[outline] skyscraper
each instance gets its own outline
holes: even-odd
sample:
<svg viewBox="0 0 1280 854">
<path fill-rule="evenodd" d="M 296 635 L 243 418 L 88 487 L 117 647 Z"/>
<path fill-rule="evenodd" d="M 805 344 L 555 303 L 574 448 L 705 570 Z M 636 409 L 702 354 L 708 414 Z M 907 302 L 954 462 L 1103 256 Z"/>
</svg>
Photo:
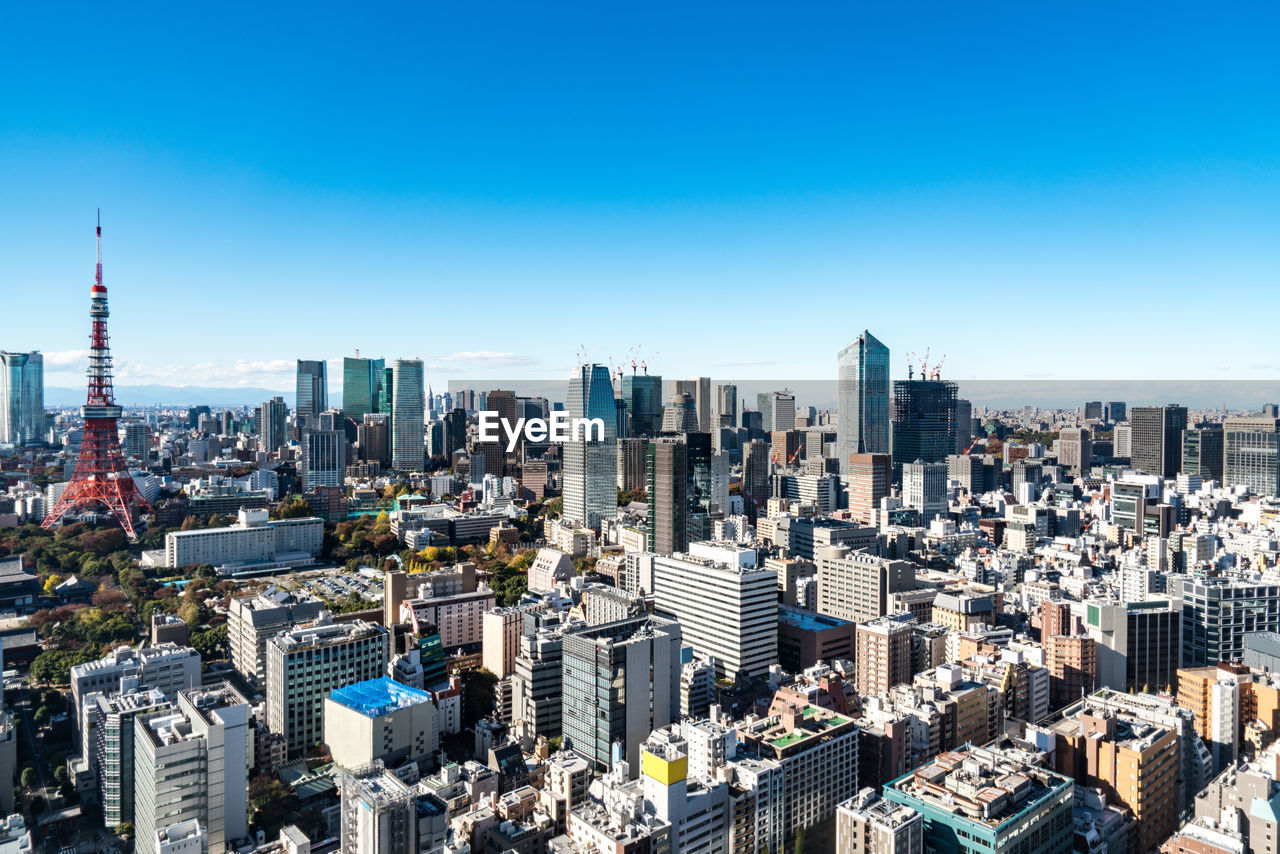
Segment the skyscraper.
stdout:
<svg viewBox="0 0 1280 854">
<path fill-rule="evenodd" d="M 709 433 L 712 428 L 712 400 L 711 381 L 709 377 L 700 377 L 693 381 L 695 405 L 698 417 L 698 428 L 700 432 Z"/>
<path fill-rule="evenodd" d="M 894 394 L 891 433 L 892 462 L 896 474 L 900 474 L 903 464 L 915 462 L 944 462 L 953 451 L 955 439 L 956 401 L 956 384 L 949 381 L 919 379 L 893 382 Z"/>
<path fill-rule="evenodd" d="M 1271 498 L 1280 497 L 1280 418 L 1270 417 L 1228 418 L 1224 425 L 1223 485 L 1230 487 L 1241 485 L 1248 487 L 1253 494 Z"/>
<path fill-rule="evenodd" d="M 419 471 L 423 469 L 424 453 L 424 390 L 423 361 L 415 359 L 398 359 L 393 362 L 393 394 L 391 436 L 392 469 L 403 471 Z"/>
<path fill-rule="evenodd" d="M 282 397 L 276 397 L 269 401 L 265 401 L 259 408 L 257 421 L 260 449 L 269 453 L 276 452 L 287 443 L 286 426 L 287 409 Z"/>
<path fill-rule="evenodd" d="M 660 437 L 649 442 L 647 460 L 647 480 L 649 515 L 647 550 L 662 555 L 667 555 L 687 549 L 688 505 L 688 449 L 683 439 L 675 437 Z"/>
<path fill-rule="evenodd" d="M 332 486 L 339 487 L 343 486 L 348 454 L 345 435 L 341 430 L 319 429 L 304 431 L 302 436 L 301 471 L 303 478 L 303 491 L 309 492 L 320 486 Z"/>
<path fill-rule="evenodd" d="M 342 411 L 345 417 L 358 421 L 365 415 L 381 411 L 379 405 L 383 393 L 382 386 L 385 373 L 385 359 L 368 359 L 357 357 L 343 357 L 343 372 Z"/>
<path fill-rule="evenodd" d="M 1224 450 L 1224 431 L 1221 424 L 1203 424 L 1196 428 L 1184 430 L 1182 445 L 1182 473 L 1198 476 L 1207 481 L 1223 482 Z"/>
<path fill-rule="evenodd" d="M 890 407 L 889 350 L 868 331 L 864 333 L 839 352 L 837 358 L 837 451 L 841 474 L 848 476 L 851 454 L 885 454 L 890 452 Z"/>
<path fill-rule="evenodd" d="M 661 430 L 662 410 L 662 380 L 661 376 L 637 375 L 623 375 L 621 392 L 622 398 L 626 403 L 631 425 L 630 435 L 637 437 L 654 436 Z"/>
<path fill-rule="evenodd" d="M 764 504 L 768 496 L 770 466 L 769 461 L 769 444 L 761 441 L 751 440 L 742 445 L 743 471 L 741 489 L 749 513 L 754 513 L 756 508 Z"/>
<path fill-rule="evenodd" d="M 296 403 L 295 410 L 299 424 L 306 424 L 328 409 L 327 390 L 327 363 L 321 360 L 297 360 Z"/>
<path fill-rule="evenodd" d="M 886 453 L 869 454 L 856 453 L 849 456 L 848 471 L 845 477 L 848 494 L 848 507 L 854 519 L 868 525 L 875 523 L 881 499 L 889 495 L 892 482 L 892 467 L 890 455 Z"/>
<path fill-rule="evenodd" d="M 1087 420 L 1101 420 L 1104 414 L 1103 403 L 1100 401 L 1090 401 L 1085 403 L 1084 412 L 1084 418 Z"/>
<path fill-rule="evenodd" d="M 563 511 L 565 519 L 587 527 L 598 528 L 602 519 L 614 517 L 617 505 L 616 409 L 609 367 L 597 364 L 584 364 L 576 368 L 568 384 L 565 409 L 571 425 L 575 418 L 602 420 L 603 430 L 586 430 L 589 438 L 566 441 L 563 445 Z"/>
<path fill-rule="evenodd" d="M 615 743 L 633 770 L 639 769 L 639 746 L 650 732 L 678 720 L 679 711 L 682 634 L 680 624 L 662 618 L 645 616 L 570 630 L 564 634 L 563 645 L 561 706 L 564 746 L 575 751 L 599 771 L 609 770 Z"/>
<path fill-rule="evenodd" d="M 43 441 L 44 423 L 43 372 L 43 355 L 35 351 L 28 353 L 12 353 L 0 351 L 0 443 L 19 446 L 37 444 Z"/>
<path fill-rule="evenodd" d="M 716 412 L 718 423 L 713 426 L 720 427 L 738 427 L 738 419 L 737 386 L 732 384 L 725 384 L 716 386 Z"/>
<path fill-rule="evenodd" d="M 1173 404 L 1164 406 L 1134 406 L 1130 412 L 1131 442 L 1131 463 L 1133 468 L 1144 473 L 1172 478 L 1177 476 L 1182 460 L 1182 435 L 1187 426 L 1187 409 L 1182 406 Z"/>
</svg>

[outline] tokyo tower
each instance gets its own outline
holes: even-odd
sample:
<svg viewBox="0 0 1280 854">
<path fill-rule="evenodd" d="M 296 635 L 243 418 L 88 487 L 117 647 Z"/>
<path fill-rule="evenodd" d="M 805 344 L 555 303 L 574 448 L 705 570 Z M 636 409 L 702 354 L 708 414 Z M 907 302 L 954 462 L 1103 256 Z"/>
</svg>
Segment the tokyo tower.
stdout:
<svg viewBox="0 0 1280 854">
<path fill-rule="evenodd" d="M 144 510 L 152 509 L 139 491 L 128 471 L 119 441 L 117 422 L 123 410 L 114 401 L 111 358 L 107 330 L 107 289 L 103 283 L 100 214 L 97 229 L 97 260 L 95 280 L 91 288 L 91 327 L 87 401 L 81 412 L 85 421 L 79 457 L 71 480 L 42 524 L 42 528 L 51 528 L 69 511 L 94 505 L 104 506 L 116 519 L 130 537 L 136 536 L 130 508 L 135 505 Z"/>
</svg>

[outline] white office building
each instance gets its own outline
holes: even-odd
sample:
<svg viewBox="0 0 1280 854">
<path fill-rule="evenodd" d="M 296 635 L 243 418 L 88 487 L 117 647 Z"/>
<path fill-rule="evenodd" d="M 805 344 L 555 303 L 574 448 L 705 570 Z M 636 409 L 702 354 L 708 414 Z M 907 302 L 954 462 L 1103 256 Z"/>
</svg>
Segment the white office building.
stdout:
<svg viewBox="0 0 1280 854">
<path fill-rule="evenodd" d="M 323 549 L 324 521 L 316 517 L 278 520 L 270 520 L 268 510 L 241 508 L 236 524 L 229 527 L 170 532 L 166 537 L 164 566 L 176 568 L 191 565 L 212 565 L 220 574 L 229 575 L 249 571 L 312 565 Z"/>
<path fill-rule="evenodd" d="M 718 674 L 734 680 L 739 674 L 750 677 L 765 675 L 777 657 L 777 579 L 774 570 L 753 568 L 708 557 L 677 553 L 669 557 L 658 556 L 654 562 L 654 591 L 656 612 L 679 622 L 684 641 L 694 648 L 695 654 L 715 659 Z"/>
<path fill-rule="evenodd" d="M 233 850 L 248 837 L 248 803 L 249 705 L 245 699 L 225 683 L 216 688 L 179 692 L 176 712 L 135 718 L 135 851 L 139 854 L 155 852 L 160 830 L 193 820 L 206 829 L 208 854 L 222 854 Z"/>
</svg>

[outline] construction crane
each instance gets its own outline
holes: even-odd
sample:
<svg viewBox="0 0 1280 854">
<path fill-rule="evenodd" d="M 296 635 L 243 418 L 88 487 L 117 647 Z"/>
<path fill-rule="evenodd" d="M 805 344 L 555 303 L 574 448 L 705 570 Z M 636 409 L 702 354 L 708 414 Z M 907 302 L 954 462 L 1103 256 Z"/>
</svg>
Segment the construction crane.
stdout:
<svg viewBox="0 0 1280 854">
<path fill-rule="evenodd" d="M 934 367 L 932 378 L 936 381 L 941 379 L 941 369 L 947 357 L 945 353 Z"/>
</svg>

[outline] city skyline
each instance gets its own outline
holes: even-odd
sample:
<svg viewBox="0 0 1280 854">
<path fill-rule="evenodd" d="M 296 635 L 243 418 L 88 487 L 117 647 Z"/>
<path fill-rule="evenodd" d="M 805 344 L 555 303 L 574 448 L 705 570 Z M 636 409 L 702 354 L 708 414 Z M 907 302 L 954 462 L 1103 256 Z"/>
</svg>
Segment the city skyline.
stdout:
<svg viewBox="0 0 1280 854">
<path fill-rule="evenodd" d="M 48 385 L 76 387 L 82 377 L 84 340 L 74 317 L 92 265 L 87 225 L 95 207 L 104 207 L 106 279 L 119 312 L 118 379 L 122 387 L 149 383 L 289 388 L 294 357 L 338 359 L 355 351 L 422 359 L 429 383 L 493 373 L 535 378 L 567 376 L 580 347 L 602 364 L 639 346 L 664 377 L 728 374 L 749 379 L 832 374 L 830 354 L 866 328 L 891 345 L 893 379 L 903 378 L 906 350 L 946 352 L 951 379 L 1108 379 L 1123 364 L 1135 379 L 1274 379 L 1280 371 L 1269 351 L 1280 261 L 1273 239 L 1280 218 L 1270 201 L 1280 187 L 1275 101 L 1274 8 L 1206 18 L 1194 7 L 1163 7 L 1159 18 L 1108 6 L 1055 11 L 999 3 L 980 12 L 938 8 L 923 17 L 896 10 L 831 11 L 785 18 L 749 6 L 736 17 L 685 8 L 672 28 L 669 6 L 580 16 L 514 8 L 499 22 L 448 9 L 408 12 L 395 28 L 355 15 L 304 16 L 276 6 L 247 30 L 224 20 L 154 19 L 96 8 L 54 23 L 18 9 L 3 52 L 7 80 L 39 67 L 31 86 L 11 90 L 0 148 L 0 250 L 9 311 L 24 322 L 3 327 L 5 350 L 43 352 Z M 1011 341 L 962 335 L 956 315 L 1033 311 L 1046 300 L 1126 322 L 1045 324 L 1044 335 L 1072 340 L 1069 356 L 1009 359 Z M 309 299 L 290 301 L 294 327 L 326 349 L 279 342 L 211 317 L 250 309 L 305 289 Z M 432 320 L 431 306 L 480 292 L 523 310 L 489 317 L 484 331 Z M 713 346 L 663 314 L 675 300 L 686 317 L 718 317 L 727 297 L 771 311 L 735 312 L 735 333 Z M 424 319 L 390 325 L 338 309 L 352 292 L 380 294 Z M 234 75 L 188 58 L 206 40 L 224 45 Z M 1228 330 L 1230 350 L 1208 358 L 1178 343 Z M 561 302 L 577 306 L 563 334 L 539 339 L 529 331 L 562 322 Z M 106 38 L 120 47 L 104 58 L 93 47 Z M 353 59 L 366 70 L 359 87 L 349 73 Z M 217 337 L 217 351 L 190 346 Z M 1234 299 L 1205 300 L 1225 288 Z"/>
</svg>

